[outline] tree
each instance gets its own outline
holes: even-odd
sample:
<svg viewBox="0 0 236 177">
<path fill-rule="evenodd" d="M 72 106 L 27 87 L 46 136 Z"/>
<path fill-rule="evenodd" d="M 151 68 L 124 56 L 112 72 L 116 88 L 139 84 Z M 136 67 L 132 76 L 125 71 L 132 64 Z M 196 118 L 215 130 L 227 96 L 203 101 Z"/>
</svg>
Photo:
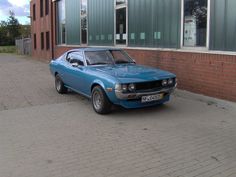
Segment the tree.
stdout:
<svg viewBox="0 0 236 177">
<path fill-rule="evenodd" d="M 6 46 L 15 45 L 15 42 L 16 38 L 20 37 L 23 38 L 29 38 L 30 36 L 30 25 L 20 25 L 19 22 L 15 16 L 14 12 L 10 10 L 8 19 L 5 21 L 1 21 L 0 24 L 0 46 Z"/>
<path fill-rule="evenodd" d="M 20 33 L 21 37 L 25 38 L 29 38 L 31 33 L 31 26 L 29 25 L 20 25 Z"/>
<path fill-rule="evenodd" d="M 0 24 L 0 46 L 7 45 L 9 44 L 9 40 L 8 33 L 9 35 L 8 31 L 8 27 L 6 26 L 8 26 L 6 21 L 1 21 Z"/>
<path fill-rule="evenodd" d="M 9 12 L 10 15 L 7 22 L 8 29 L 10 42 L 10 45 L 14 45 L 15 41 L 16 38 L 19 37 L 20 37 L 20 25 L 18 21 L 15 17 L 15 13 L 12 11 Z"/>
<path fill-rule="evenodd" d="M 18 21 L 15 17 L 15 15 L 13 11 L 10 11 L 9 14 L 9 19 L 8 17 L 7 21 L 1 21 L 0 24 L 0 45 L 13 45 L 15 44 L 15 40 L 16 38 L 21 36 L 21 26 Z"/>
</svg>

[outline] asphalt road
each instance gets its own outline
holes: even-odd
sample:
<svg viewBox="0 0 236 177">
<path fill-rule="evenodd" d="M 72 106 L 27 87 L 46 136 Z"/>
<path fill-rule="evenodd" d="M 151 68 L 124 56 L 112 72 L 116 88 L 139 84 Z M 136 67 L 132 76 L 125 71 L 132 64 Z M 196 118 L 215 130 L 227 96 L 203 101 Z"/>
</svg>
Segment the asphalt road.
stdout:
<svg viewBox="0 0 236 177">
<path fill-rule="evenodd" d="M 181 91 L 174 95 L 171 102 L 163 106 L 136 110 L 128 110 L 116 108 L 111 115 L 103 116 L 94 113 L 89 100 L 74 93 L 63 95 L 57 94 L 54 88 L 54 81 L 48 70 L 48 64 L 26 57 L 4 54 L 0 54 L 0 177 L 196 177 L 236 177 L 236 104 L 189 93 Z"/>
</svg>

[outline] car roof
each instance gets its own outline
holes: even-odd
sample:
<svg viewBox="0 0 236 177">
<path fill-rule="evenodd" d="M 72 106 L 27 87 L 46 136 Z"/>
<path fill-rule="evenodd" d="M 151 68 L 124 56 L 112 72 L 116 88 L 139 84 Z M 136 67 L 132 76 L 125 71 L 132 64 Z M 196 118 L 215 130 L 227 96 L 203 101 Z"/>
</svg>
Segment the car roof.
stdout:
<svg viewBox="0 0 236 177">
<path fill-rule="evenodd" d="M 114 50 L 122 50 L 118 48 L 103 48 L 93 47 L 89 47 L 87 48 L 78 48 L 67 51 L 68 52 L 77 52 L 75 51 L 79 52 L 86 51 L 91 51 L 91 52 L 95 51 L 99 51 Z"/>
</svg>

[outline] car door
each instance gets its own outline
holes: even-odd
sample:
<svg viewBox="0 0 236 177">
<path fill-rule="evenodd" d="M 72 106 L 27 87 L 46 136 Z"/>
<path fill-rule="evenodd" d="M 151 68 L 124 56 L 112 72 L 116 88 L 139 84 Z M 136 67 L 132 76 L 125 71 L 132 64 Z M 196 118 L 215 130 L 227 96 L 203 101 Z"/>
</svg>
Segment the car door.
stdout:
<svg viewBox="0 0 236 177">
<path fill-rule="evenodd" d="M 66 82 L 68 86 L 75 90 L 79 92 L 84 93 L 84 85 L 85 67 L 85 63 L 81 52 L 72 52 L 68 54 L 66 61 L 67 61 L 67 65 L 65 68 L 64 77 Z"/>
</svg>

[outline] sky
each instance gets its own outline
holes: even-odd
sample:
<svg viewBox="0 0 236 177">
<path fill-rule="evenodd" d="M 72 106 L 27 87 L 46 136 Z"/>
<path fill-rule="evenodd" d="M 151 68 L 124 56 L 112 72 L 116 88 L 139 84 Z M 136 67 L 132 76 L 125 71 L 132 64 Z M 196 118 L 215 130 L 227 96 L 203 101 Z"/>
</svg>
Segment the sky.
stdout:
<svg viewBox="0 0 236 177">
<path fill-rule="evenodd" d="M 16 17 L 21 24 L 28 24 L 30 23 L 30 19 L 26 16 L 29 16 L 30 14 L 30 0 L 0 0 L 0 21 L 5 20 L 7 20 L 9 15 L 9 11 L 12 10 L 14 11 Z"/>
</svg>

